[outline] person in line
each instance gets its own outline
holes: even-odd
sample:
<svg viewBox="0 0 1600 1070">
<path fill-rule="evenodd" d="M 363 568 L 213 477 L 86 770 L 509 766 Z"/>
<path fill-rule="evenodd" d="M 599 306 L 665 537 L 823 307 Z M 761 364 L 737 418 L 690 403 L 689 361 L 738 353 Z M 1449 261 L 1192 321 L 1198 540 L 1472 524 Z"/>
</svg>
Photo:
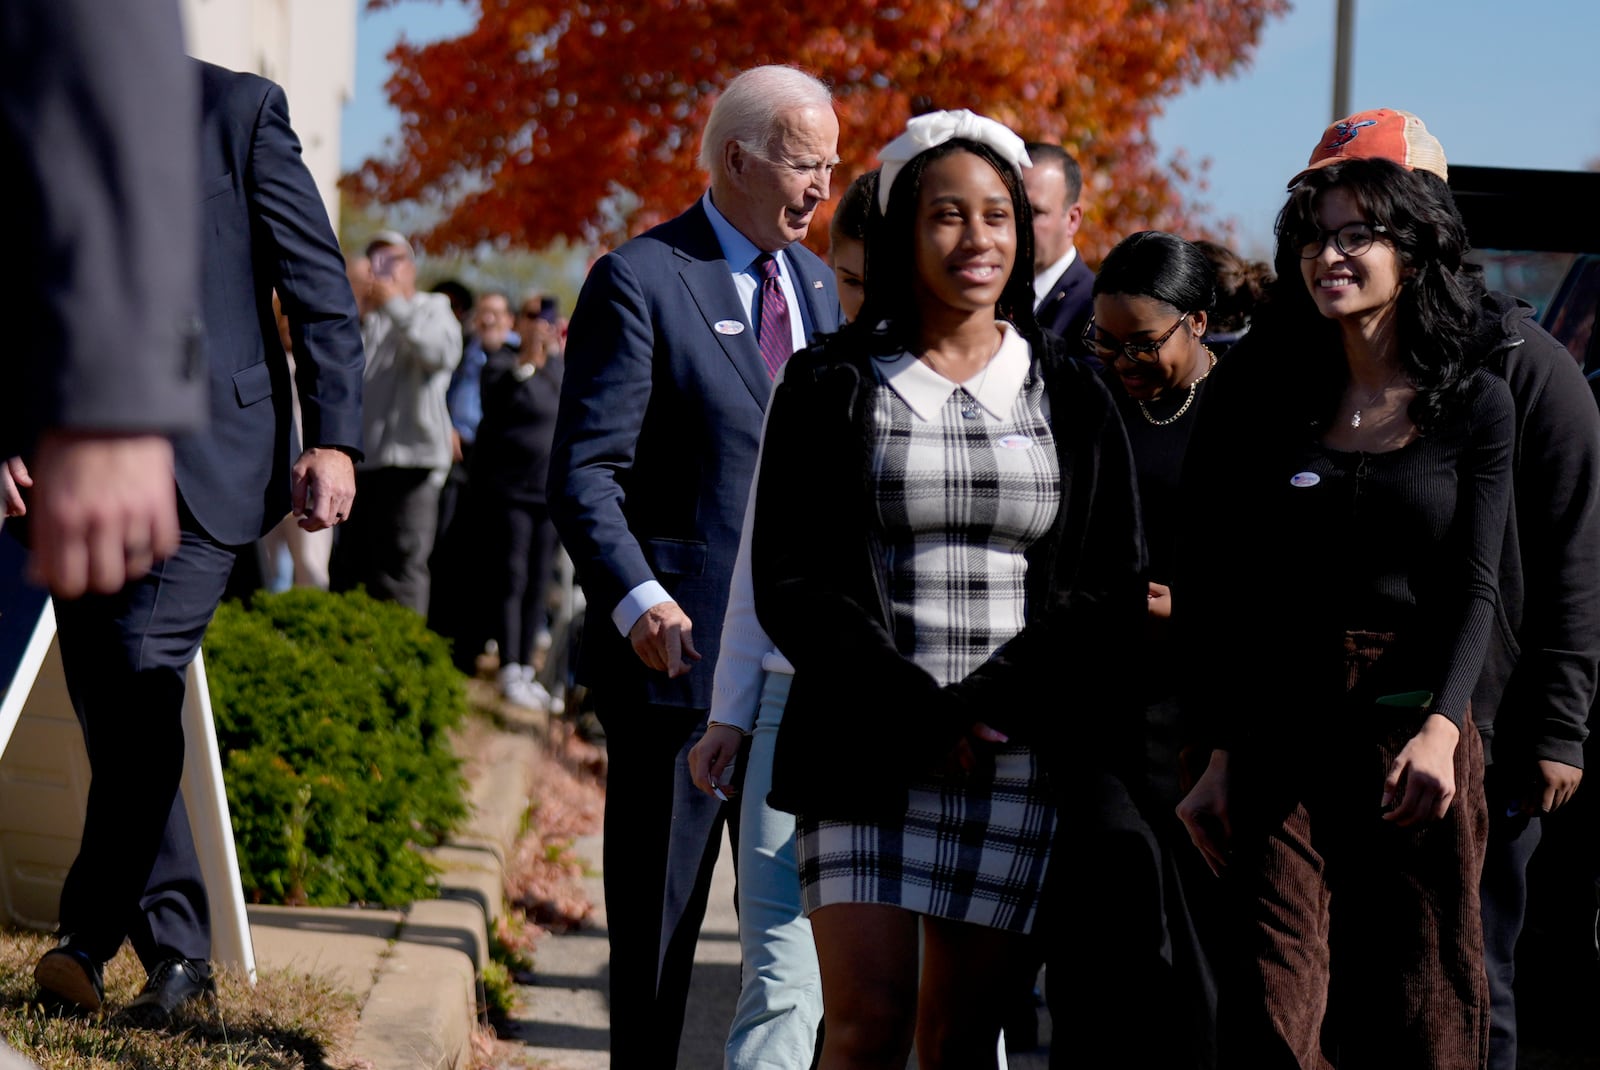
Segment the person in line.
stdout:
<svg viewBox="0 0 1600 1070">
<path fill-rule="evenodd" d="M 102 968 L 128 939 L 148 973 L 146 985 L 125 1011 L 136 1023 L 163 1024 L 180 1005 L 213 990 L 208 902 L 179 786 L 185 745 L 181 721 L 187 673 L 240 551 L 292 511 L 308 531 L 336 525 L 350 516 L 356 491 L 353 463 L 361 451 L 362 350 L 356 309 L 324 203 L 300 155 L 282 89 L 268 80 L 193 60 L 190 71 L 201 91 L 201 173 L 207 176 L 201 301 L 210 392 L 210 432 L 176 438 L 173 449 L 182 541 L 176 554 L 115 594 L 55 602 L 63 672 L 84 734 L 92 775 L 80 850 L 61 889 L 60 944 L 38 960 L 33 976 L 51 1000 L 95 1011 L 103 1002 Z M 275 289 L 289 320 L 298 373 L 293 378 L 270 311 Z M 298 392 L 302 431 L 296 434 L 291 393 Z"/>
<path fill-rule="evenodd" d="M 608 742 L 609 768 L 603 867 L 609 928 L 612 1066 L 661 1070 L 675 1064 L 696 943 L 725 819 L 738 815 L 694 788 L 685 757 L 706 728 L 723 616 L 771 380 L 792 352 L 838 325 L 838 299 L 828 267 L 801 245 L 817 207 L 827 199 L 837 155 L 838 124 L 826 86 L 796 68 L 769 66 L 746 71 L 730 82 L 713 106 L 702 136 L 699 162 L 711 175 L 710 191 L 680 216 L 628 242 L 595 263 L 580 294 L 565 345 L 566 369 L 548 487 L 551 514 L 584 587 L 589 608 L 577 675 L 591 690 Z"/>
<path fill-rule="evenodd" d="M 552 697 L 534 678 L 533 660 L 540 635 L 548 635 L 548 591 L 557 541 L 547 504 L 547 480 L 561 389 L 563 362 L 549 353 L 554 324 L 525 314 L 532 305 L 526 301 L 518 318 L 520 346 L 495 345 L 481 376 L 482 414 L 471 470 L 471 490 L 484 538 L 479 549 L 489 567 L 479 587 L 487 597 L 479 614 L 490 621 L 500 660 L 498 685 L 505 700 L 528 709 L 550 710 Z M 504 332 L 485 339 L 485 345 L 504 341 Z"/>
<path fill-rule="evenodd" d="M 1092 312 L 1092 290 L 1094 275 L 1079 255 L 1074 243 L 1083 219 L 1081 170 L 1078 161 L 1057 144 L 1031 141 L 1026 146 L 1033 165 L 1024 175 L 1033 217 L 1035 315 L 1042 327 L 1055 332 L 1075 347 Z"/>
<path fill-rule="evenodd" d="M 439 493 L 451 465 L 451 427 L 446 399 L 450 375 L 462 356 L 461 330 L 447 295 L 417 292 L 414 252 L 404 236 L 394 231 L 381 231 L 368 243 L 366 299 L 372 309 L 363 316 L 362 331 L 366 351 L 364 424 L 368 455 L 357 470 L 363 507 L 339 533 L 331 567 L 332 589 L 343 592 L 362 585 L 374 599 L 397 602 L 427 616 L 431 583 L 427 565 L 437 529 Z"/>
<path fill-rule="evenodd" d="M 1128 433 L 1138 479 L 1141 518 L 1148 554 L 1147 626 L 1138 648 L 1138 675 L 1130 685 L 1137 706 L 1108 739 L 1111 776 L 1102 776 L 1060 848 L 1093 841 L 1098 857 L 1117 861 L 1094 881 L 1101 889 L 1092 906 L 1099 923 L 1083 927 L 1080 881 L 1056 887 L 1046 934 L 1055 983 L 1046 986 L 1055 1020 L 1068 1024 L 1080 1015 L 1127 1039 L 1124 1054 L 1133 1061 L 1166 1067 L 1214 1067 L 1216 994 L 1200 924 L 1208 921 L 1209 877 L 1172 810 L 1183 797 L 1180 752 L 1183 736 L 1177 693 L 1184 659 L 1170 632 L 1176 557 L 1195 521 L 1180 506 L 1179 483 L 1188 444 L 1204 405 L 1206 388 L 1218 360 L 1206 342 L 1215 295 L 1212 267 L 1198 245 L 1166 232 L 1145 231 L 1127 237 L 1108 253 L 1095 279 L 1093 314 L 1083 333 L 1084 350 L 1097 360 Z M 1086 995 L 1064 981 L 1085 962 L 1094 962 L 1104 983 Z M 1052 1044 L 1052 1066 L 1068 1066 L 1076 1054 L 1070 1044 Z M 1166 1029 L 1140 1029 L 1152 1017 L 1170 1024 Z M 1143 993 L 1137 1002 L 1125 998 L 1130 986 Z"/>
<path fill-rule="evenodd" d="M 731 586 L 706 733 L 689 753 L 690 772 L 696 786 L 709 795 L 726 799 L 733 790 L 734 764 L 745 739 L 751 740 L 739 795 L 738 915 L 741 950 L 741 989 L 725 1047 L 726 1070 L 807 1070 L 813 1065 L 822 1010 L 820 980 L 810 926 L 802 912 L 795 854 L 793 816 L 767 805 L 773 755 L 793 667 L 762 630 L 756 615 L 750 566 L 750 528 L 754 508 L 747 506 Z M 830 223 L 830 263 L 839 289 L 841 310 L 847 321 L 858 315 L 864 295 L 866 229 L 875 196 L 877 170 L 859 176 L 844 192 Z"/>
<path fill-rule="evenodd" d="M 1205 860 L 1219 873 L 1236 920 L 1219 1000 L 1219 1047 L 1225 1066 L 1481 1068 L 1486 1057 L 1490 1013 L 1477 894 L 1486 825 L 1482 745 L 1469 706 L 1496 618 L 1499 565 L 1510 500 L 1514 409 L 1507 384 L 1474 359 L 1481 284 L 1464 263 L 1465 230 L 1414 173 L 1386 159 L 1339 159 L 1301 175 L 1278 219 L 1272 311 L 1217 370 L 1187 459 L 1185 494 L 1217 522 L 1195 526 L 1181 550 L 1180 640 L 1195 658 L 1188 674 L 1214 750 L 1179 813 Z M 1245 668 L 1219 655 L 1218 644 L 1235 635 L 1249 654 Z"/>
<path fill-rule="evenodd" d="M 1220 358 L 1245 335 L 1259 306 L 1264 302 L 1275 279 L 1270 265 L 1260 261 L 1248 261 L 1223 244 L 1201 239 L 1193 243 L 1211 263 L 1216 279 L 1216 303 L 1209 321 L 1205 343 Z"/>
<path fill-rule="evenodd" d="M 1600 661 L 1600 415 L 1581 389 L 1582 372 L 1567 350 L 1538 324 L 1531 306 L 1507 294 L 1491 291 L 1482 296 L 1475 339 L 1476 357 L 1507 380 L 1516 410 L 1517 446 L 1513 454 L 1513 500 L 1500 564 L 1499 597 L 1507 628 L 1492 631 L 1483 676 L 1472 695 L 1473 718 L 1484 738 L 1489 827 L 1480 893 L 1491 1013 L 1489 1063 L 1492 1070 L 1514 1070 L 1517 1064 L 1516 951 L 1528 904 L 1528 866 L 1542 836 L 1545 819 L 1568 804 L 1583 779 L 1584 747 Z M 1309 167 L 1324 167 L 1341 158 L 1382 158 L 1409 168 L 1444 210 L 1460 218 L 1449 188 L 1446 153 L 1419 117 L 1393 108 L 1358 113 L 1329 126 L 1312 150 Z"/>
<path fill-rule="evenodd" d="M 1103 384 L 1032 318 L 1032 225 L 1022 175 L 1029 161 L 1020 138 L 1000 124 L 965 111 L 918 115 L 881 154 L 878 209 L 868 230 L 866 300 L 859 318 L 791 363 L 773 394 L 765 436 L 751 537 L 755 602 L 760 624 L 795 666 L 773 763 L 771 805 L 796 814 L 798 873 L 820 963 L 825 1019 L 821 1067 L 904 1067 L 913 1039 L 924 1067 L 994 1067 L 1006 988 L 994 979 L 1019 974 L 1033 953 L 1028 939 L 1057 816 L 1044 762 L 1065 755 L 1074 727 L 1104 707 L 1110 637 L 1125 635 L 1143 615 L 1142 549 L 1127 438 Z M 1074 680 L 1077 717 L 1060 705 L 1061 678 Z M 927 949 L 919 982 L 919 932 Z"/>
</svg>

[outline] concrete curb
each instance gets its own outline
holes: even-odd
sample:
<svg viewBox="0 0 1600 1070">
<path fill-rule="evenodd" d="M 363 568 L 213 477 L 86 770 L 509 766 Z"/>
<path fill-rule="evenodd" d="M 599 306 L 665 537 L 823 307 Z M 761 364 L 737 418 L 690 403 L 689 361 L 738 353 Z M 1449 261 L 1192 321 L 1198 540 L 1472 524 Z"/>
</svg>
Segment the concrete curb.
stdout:
<svg viewBox="0 0 1600 1070">
<path fill-rule="evenodd" d="M 439 879 L 441 898 L 414 903 L 399 922 L 396 943 L 376 965 L 375 978 L 361 1012 L 350 1053 L 377 1070 L 453 1070 L 468 1065 L 471 1037 L 479 1019 L 478 977 L 489 960 L 489 931 L 504 907 L 505 861 L 521 833 L 532 787 L 532 767 L 540 745 L 528 736 L 497 731 L 488 741 L 485 758 L 471 779 L 471 815 L 460 836 L 429 854 L 443 869 Z"/>
</svg>

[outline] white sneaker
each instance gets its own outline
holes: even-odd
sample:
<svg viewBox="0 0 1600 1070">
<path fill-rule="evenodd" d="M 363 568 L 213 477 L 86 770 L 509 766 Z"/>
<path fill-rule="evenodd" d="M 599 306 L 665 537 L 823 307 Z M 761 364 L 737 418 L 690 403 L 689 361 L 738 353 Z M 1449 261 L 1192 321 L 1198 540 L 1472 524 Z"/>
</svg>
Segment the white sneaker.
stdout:
<svg viewBox="0 0 1600 1070">
<path fill-rule="evenodd" d="M 524 673 L 525 667 L 513 664 L 502 667 L 499 676 L 499 689 L 502 696 L 510 704 L 531 710 L 542 711 L 548 708 L 549 696 L 541 686 L 527 678 Z"/>
</svg>

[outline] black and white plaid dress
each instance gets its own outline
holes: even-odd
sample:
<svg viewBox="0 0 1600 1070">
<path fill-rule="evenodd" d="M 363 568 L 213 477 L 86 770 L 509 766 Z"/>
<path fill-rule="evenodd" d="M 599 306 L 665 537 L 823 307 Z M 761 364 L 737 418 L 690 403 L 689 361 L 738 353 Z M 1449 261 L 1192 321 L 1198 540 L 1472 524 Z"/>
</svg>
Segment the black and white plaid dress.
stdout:
<svg viewBox="0 0 1600 1070">
<path fill-rule="evenodd" d="M 1060 499 L 1059 471 L 1042 380 L 1032 366 L 1027 343 L 1007 327 L 1004 341 L 985 373 L 957 388 L 909 354 L 879 364 L 874 416 L 873 478 L 897 647 L 943 684 L 963 678 L 1024 626 L 1026 550 L 1050 531 Z M 1019 745 L 980 748 L 995 759 L 962 777 L 931 774 L 913 785 L 904 821 L 867 823 L 799 818 L 797 848 L 805 911 L 840 902 L 892 905 L 923 914 L 1022 932 L 1030 930 L 1056 817 L 1031 748 Z"/>
</svg>

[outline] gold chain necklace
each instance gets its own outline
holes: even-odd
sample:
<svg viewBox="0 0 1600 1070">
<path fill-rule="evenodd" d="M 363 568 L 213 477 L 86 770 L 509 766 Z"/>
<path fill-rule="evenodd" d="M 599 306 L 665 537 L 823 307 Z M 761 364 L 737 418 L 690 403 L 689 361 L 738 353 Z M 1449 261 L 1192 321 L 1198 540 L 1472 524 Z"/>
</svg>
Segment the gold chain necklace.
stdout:
<svg viewBox="0 0 1600 1070">
<path fill-rule="evenodd" d="M 1159 427 L 1171 425 L 1183 416 L 1195 400 L 1199 386 L 1206 379 L 1217 364 L 1217 358 L 1208 347 L 1201 345 L 1210 360 L 1206 370 L 1191 383 L 1187 397 L 1181 406 L 1172 416 L 1159 420 L 1153 417 L 1143 400 L 1135 399 L 1142 416 L 1150 425 Z"/>
</svg>

